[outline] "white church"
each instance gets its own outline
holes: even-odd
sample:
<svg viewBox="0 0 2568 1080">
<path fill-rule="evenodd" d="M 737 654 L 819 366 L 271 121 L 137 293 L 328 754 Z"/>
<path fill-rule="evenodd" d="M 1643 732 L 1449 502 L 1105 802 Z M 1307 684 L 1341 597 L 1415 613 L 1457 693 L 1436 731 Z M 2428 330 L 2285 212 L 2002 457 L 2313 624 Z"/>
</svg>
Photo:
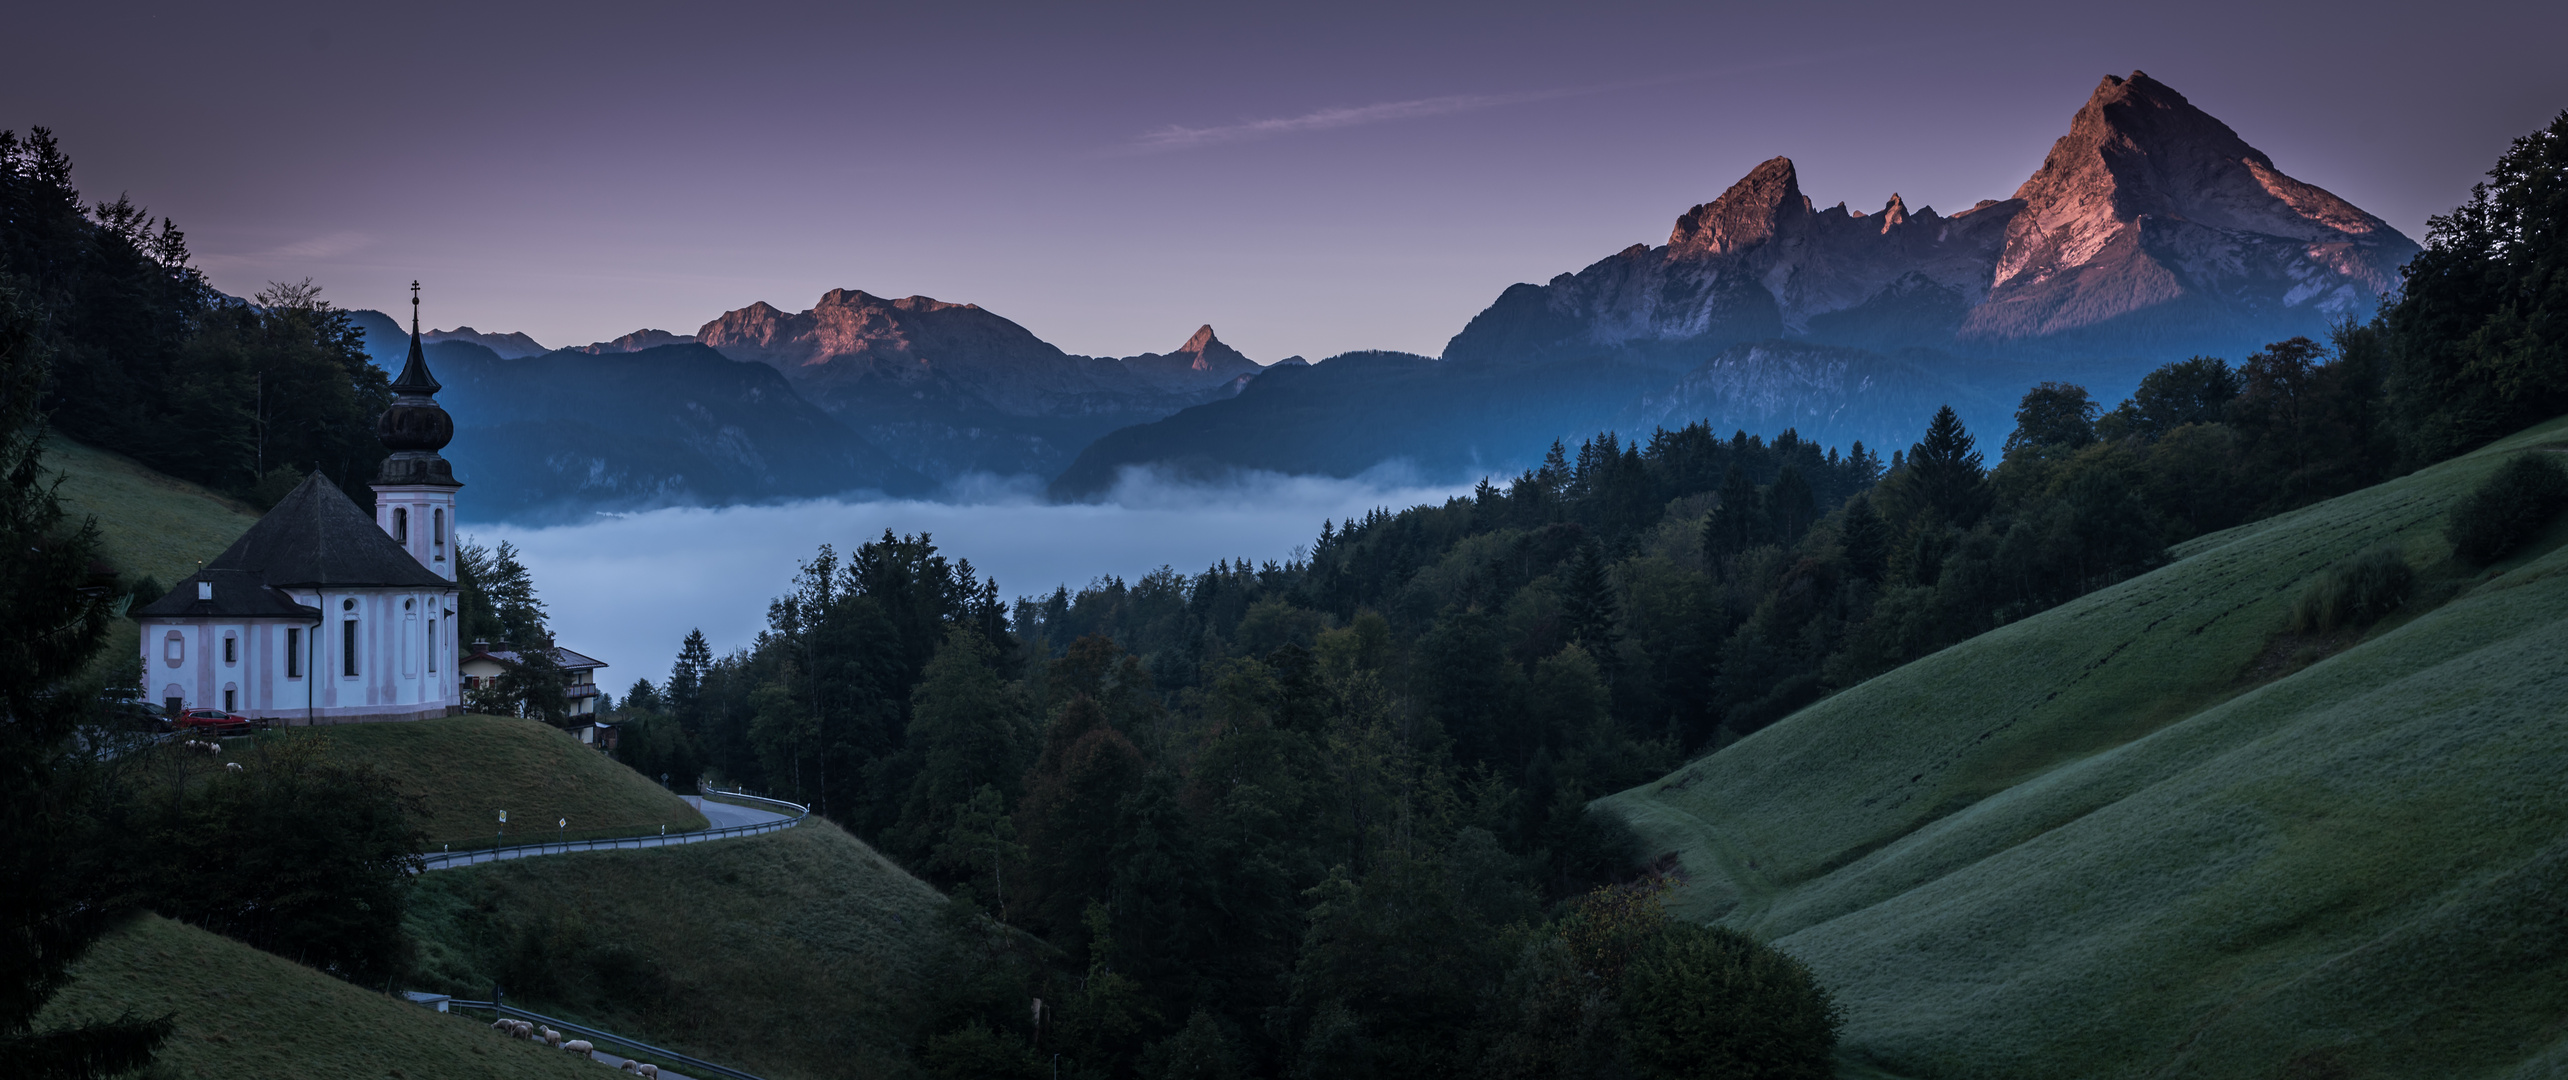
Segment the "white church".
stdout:
<svg viewBox="0 0 2568 1080">
<path fill-rule="evenodd" d="M 453 439 L 454 421 L 433 399 L 440 387 L 423 359 L 414 286 L 414 325 L 406 364 L 390 387 L 396 398 L 378 422 L 378 437 L 391 452 L 376 480 L 374 521 L 316 471 L 223 552 L 161 598 L 129 613 L 140 626 L 145 692 L 172 707 L 215 708 L 286 724 L 418 719 L 461 713 L 464 703 L 458 671 L 455 496 L 461 485 L 438 452 Z"/>
</svg>

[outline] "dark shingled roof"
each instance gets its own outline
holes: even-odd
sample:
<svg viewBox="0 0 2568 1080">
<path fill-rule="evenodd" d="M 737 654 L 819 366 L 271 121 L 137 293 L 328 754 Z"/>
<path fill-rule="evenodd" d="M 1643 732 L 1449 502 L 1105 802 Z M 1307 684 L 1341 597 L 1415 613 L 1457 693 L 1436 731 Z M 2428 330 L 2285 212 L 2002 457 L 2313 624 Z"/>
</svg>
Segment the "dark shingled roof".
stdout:
<svg viewBox="0 0 2568 1080">
<path fill-rule="evenodd" d="M 316 472 L 291 492 L 218 557 L 207 564 L 206 570 L 236 570 L 257 573 L 272 588 L 406 587 L 452 589 L 456 585 L 430 571 L 353 504 L 337 487 Z"/>
<path fill-rule="evenodd" d="M 137 619 L 155 617 L 291 618 L 303 621 L 319 621 L 320 610 L 297 602 L 289 595 L 266 585 L 256 573 L 238 570 L 205 569 L 182 580 L 163 597 L 132 610 L 129 615 Z M 210 584 L 211 599 L 201 598 L 206 591 L 200 586 Z"/>
<path fill-rule="evenodd" d="M 522 662 L 520 651 L 503 645 L 496 648 L 487 647 L 485 643 L 475 643 L 474 651 L 463 659 L 487 658 L 513 668 Z M 552 652 L 557 667 L 574 670 L 605 667 L 611 665 L 565 648 L 555 647 Z"/>
</svg>

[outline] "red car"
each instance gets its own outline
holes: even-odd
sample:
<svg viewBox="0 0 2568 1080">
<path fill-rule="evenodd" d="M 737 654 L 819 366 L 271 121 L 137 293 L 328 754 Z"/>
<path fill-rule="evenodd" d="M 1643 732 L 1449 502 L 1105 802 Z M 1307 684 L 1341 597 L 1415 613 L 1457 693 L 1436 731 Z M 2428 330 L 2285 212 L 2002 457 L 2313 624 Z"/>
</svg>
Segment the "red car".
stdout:
<svg viewBox="0 0 2568 1080">
<path fill-rule="evenodd" d="M 209 708 L 191 708 L 180 713 L 173 723 L 174 731 L 220 735 L 238 735 L 251 733 L 257 727 L 251 719 L 221 709 Z"/>
</svg>

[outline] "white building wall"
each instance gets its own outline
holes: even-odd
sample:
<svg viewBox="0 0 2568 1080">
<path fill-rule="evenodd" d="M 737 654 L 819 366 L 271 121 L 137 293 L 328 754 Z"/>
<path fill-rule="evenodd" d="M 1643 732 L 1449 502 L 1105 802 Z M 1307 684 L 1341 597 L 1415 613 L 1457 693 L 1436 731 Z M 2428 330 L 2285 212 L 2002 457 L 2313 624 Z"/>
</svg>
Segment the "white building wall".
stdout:
<svg viewBox="0 0 2568 1080">
<path fill-rule="evenodd" d="M 454 530 L 455 526 L 454 489 L 427 485 L 375 485 L 377 524 L 425 567 L 449 581 L 456 580 Z"/>
<path fill-rule="evenodd" d="M 323 612 L 318 625 L 292 620 L 154 619 L 141 627 L 146 693 L 154 703 L 177 695 L 186 707 L 225 707 L 225 690 L 232 691 L 230 710 L 249 716 L 284 720 L 412 719 L 443 715 L 462 704 L 453 621 L 458 594 L 450 590 L 355 590 L 296 594 L 296 599 Z M 300 675 L 290 676 L 284 650 L 289 628 L 302 630 L 307 658 Z M 347 674 L 344 625 L 352 616 L 357 624 L 356 675 Z M 178 636 L 180 661 L 168 661 L 168 641 Z M 233 659 L 225 662 L 221 645 L 227 637 L 234 641 Z"/>
</svg>

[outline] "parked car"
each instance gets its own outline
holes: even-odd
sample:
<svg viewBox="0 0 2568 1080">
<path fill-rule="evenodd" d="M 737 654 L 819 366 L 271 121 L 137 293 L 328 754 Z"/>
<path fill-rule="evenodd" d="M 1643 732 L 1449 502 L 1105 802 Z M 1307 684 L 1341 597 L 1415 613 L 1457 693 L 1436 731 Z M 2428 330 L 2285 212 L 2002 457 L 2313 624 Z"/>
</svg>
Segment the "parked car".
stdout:
<svg viewBox="0 0 2568 1080">
<path fill-rule="evenodd" d="M 261 725 L 249 718 L 215 708 L 192 708 L 183 711 L 173 723 L 176 731 L 200 734 L 212 734 L 217 736 L 248 734 Z"/>
<path fill-rule="evenodd" d="M 160 707 L 135 699 L 129 695 L 101 695 L 98 704 L 98 716 L 103 727 L 112 730 L 146 733 L 161 733 L 173 730 L 173 723 Z"/>
</svg>

